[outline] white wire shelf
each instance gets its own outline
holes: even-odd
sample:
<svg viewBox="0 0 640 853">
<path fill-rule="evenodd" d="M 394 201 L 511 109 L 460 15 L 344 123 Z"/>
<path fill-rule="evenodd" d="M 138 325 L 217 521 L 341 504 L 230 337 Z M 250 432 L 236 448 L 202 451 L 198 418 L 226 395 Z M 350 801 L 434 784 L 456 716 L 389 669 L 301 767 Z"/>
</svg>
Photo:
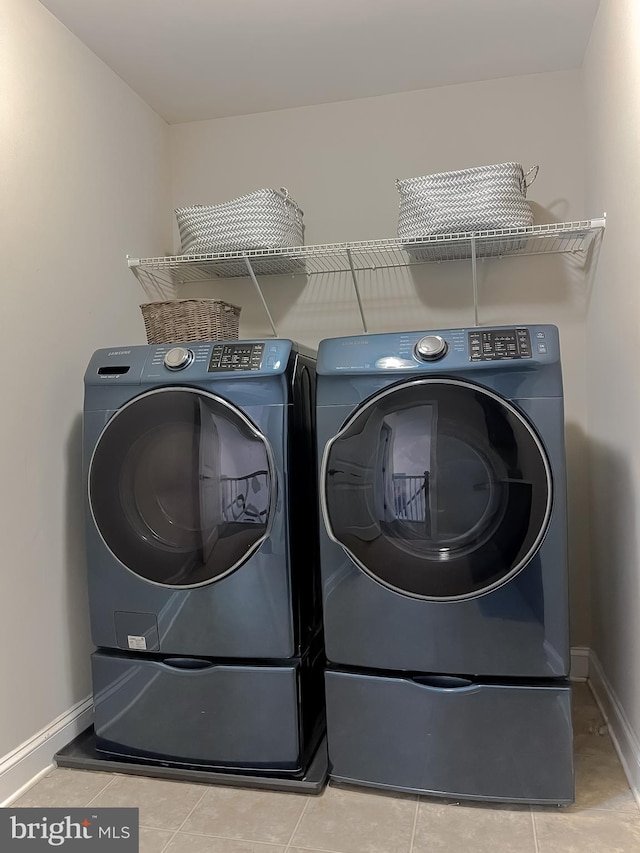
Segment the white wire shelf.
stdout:
<svg viewBox="0 0 640 853">
<path fill-rule="evenodd" d="M 247 259 L 256 275 L 309 275 L 356 270 L 371 270 L 410 266 L 416 264 L 470 259 L 472 255 L 472 241 L 476 241 L 476 258 L 498 258 L 503 256 L 586 251 L 593 237 L 604 228 L 604 218 L 576 222 L 533 226 L 525 228 L 449 234 L 406 240 L 394 239 L 318 245 L 295 248 L 249 251 L 242 253 L 227 253 L 172 256 L 140 259 L 129 257 L 128 264 L 142 285 L 171 285 L 222 278 L 248 277 Z"/>
<path fill-rule="evenodd" d="M 476 260 L 510 256 L 561 253 L 586 253 L 596 237 L 602 234 L 605 224 L 605 217 L 572 222 L 536 225 L 530 227 L 435 235 L 421 238 L 377 240 L 229 253 L 167 256 L 141 259 L 128 256 L 128 264 L 150 300 L 174 298 L 181 284 L 250 276 L 257 289 L 275 333 L 275 328 L 256 277 L 280 275 L 312 275 L 351 272 L 365 331 L 366 325 L 357 282 L 357 272 L 471 259 L 477 317 Z"/>
</svg>

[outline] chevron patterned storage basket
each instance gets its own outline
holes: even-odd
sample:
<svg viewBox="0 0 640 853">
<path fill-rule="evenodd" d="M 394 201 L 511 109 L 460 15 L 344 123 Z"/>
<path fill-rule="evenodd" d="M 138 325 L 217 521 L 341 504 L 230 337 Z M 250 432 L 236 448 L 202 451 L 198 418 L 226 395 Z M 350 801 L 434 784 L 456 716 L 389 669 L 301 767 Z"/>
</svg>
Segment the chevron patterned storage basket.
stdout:
<svg viewBox="0 0 640 853">
<path fill-rule="evenodd" d="M 418 238 L 423 236 L 463 232 L 525 227 L 533 224 L 533 213 L 526 199 L 527 189 L 537 175 L 537 166 L 525 175 L 521 164 L 511 162 L 400 180 L 396 184 L 400 197 L 398 235 L 400 239 Z M 534 177 L 528 178 L 532 171 Z"/>
<path fill-rule="evenodd" d="M 200 205 L 175 209 L 183 254 L 211 254 L 302 246 L 304 241 L 303 212 L 284 188 L 279 191 L 272 189 L 261 189 L 219 205 L 211 206 Z"/>
<path fill-rule="evenodd" d="M 210 340 L 238 339 L 240 307 L 220 300 L 204 299 L 181 299 L 153 302 L 140 305 L 143 316 L 148 343 L 152 344 Z"/>
</svg>

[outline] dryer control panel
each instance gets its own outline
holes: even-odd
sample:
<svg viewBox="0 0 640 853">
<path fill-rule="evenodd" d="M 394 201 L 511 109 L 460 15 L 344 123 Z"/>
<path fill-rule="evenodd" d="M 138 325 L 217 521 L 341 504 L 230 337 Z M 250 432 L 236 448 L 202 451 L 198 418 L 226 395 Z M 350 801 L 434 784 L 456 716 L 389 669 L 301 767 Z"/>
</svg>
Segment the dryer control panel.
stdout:
<svg viewBox="0 0 640 853">
<path fill-rule="evenodd" d="M 317 374 L 368 374 L 446 372 L 464 369 L 481 370 L 494 369 L 496 361 L 500 363 L 500 369 L 519 371 L 559 361 L 560 353 L 557 327 L 548 325 L 479 327 L 361 335 L 324 340 L 319 344 Z"/>
<path fill-rule="evenodd" d="M 530 332 L 528 328 L 503 329 L 476 330 L 468 332 L 469 357 L 471 361 L 494 361 L 498 360 L 528 358 L 532 357 Z"/>
</svg>

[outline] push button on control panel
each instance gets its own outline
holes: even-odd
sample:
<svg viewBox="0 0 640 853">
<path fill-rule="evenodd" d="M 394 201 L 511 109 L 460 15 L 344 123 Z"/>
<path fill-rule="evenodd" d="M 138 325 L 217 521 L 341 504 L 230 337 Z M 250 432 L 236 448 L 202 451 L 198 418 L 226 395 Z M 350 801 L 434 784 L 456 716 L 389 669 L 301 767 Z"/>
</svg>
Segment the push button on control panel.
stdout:
<svg viewBox="0 0 640 853">
<path fill-rule="evenodd" d="M 442 358 L 446 355 L 448 348 L 446 341 L 440 335 L 429 335 L 420 339 L 417 343 L 414 350 L 415 355 L 419 360 L 427 362 L 436 361 Z"/>
<path fill-rule="evenodd" d="M 167 352 L 164 358 L 164 365 L 168 370 L 175 371 L 182 370 L 192 363 L 194 356 L 191 350 L 181 347 L 174 347 Z"/>
<path fill-rule="evenodd" d="M 535 336 L 537 345 L 537 352 L 540 354 L 547 354 L 548 351 L 546 342 L 545 333 L 542 331 L 538 331 Z"/>
</svg>

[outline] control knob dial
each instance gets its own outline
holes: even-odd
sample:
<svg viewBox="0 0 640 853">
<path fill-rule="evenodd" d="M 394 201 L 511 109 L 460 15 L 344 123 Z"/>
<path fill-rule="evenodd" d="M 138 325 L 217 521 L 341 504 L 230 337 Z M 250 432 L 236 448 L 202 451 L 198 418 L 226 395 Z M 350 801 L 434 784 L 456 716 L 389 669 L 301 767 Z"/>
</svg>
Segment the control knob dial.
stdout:
<svg viewBox="0 0 640 853">
<path fill-rule="evenodd" d="M 174 371 L 180 370 L 186 368 L 193 360 L 193 354 L 191 350 L 183 347 L 174 347 L 167 352 L 164 358 L 164 364 L 167 369 Z"/>
<path fill-rule="evenodd" d="M 440 335 L 427 335 L 419 340 L 415 346 L 414 352 L 416 357 L 420 360 L 425 362 L 436 361 L 444 357 L 448 350 L 448 346 L 445 340 Z"/>
</svg>

